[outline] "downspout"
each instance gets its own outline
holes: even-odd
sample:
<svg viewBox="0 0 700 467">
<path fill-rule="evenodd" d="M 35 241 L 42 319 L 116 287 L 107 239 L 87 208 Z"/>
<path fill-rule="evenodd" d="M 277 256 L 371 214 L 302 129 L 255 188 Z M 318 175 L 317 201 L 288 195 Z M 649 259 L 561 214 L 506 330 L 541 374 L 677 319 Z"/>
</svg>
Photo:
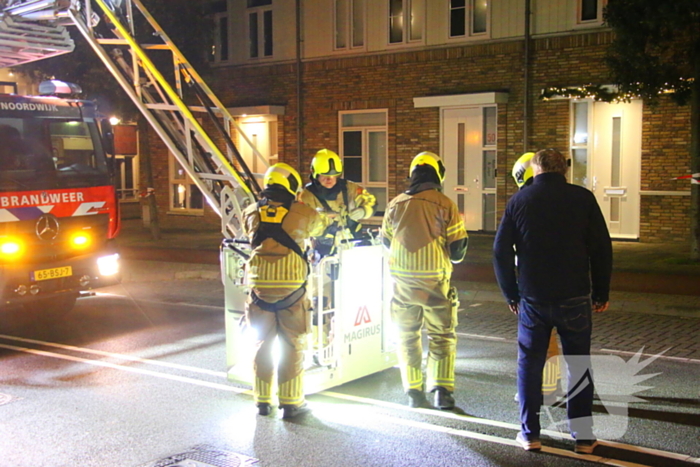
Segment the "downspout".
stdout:
<svg viewBox="0 0 700 467">
<path fill-rule="evenodd" d="M 531 55 L 530 45 L 531 39 L 530 29 L 531 15 L 531 0 L 525 0 L 524 44 L 524 51 L 523 102 L 523 154 L 529 150 L 529 140 L 530 104 L 530 77 Z"/>
<path fill-rule="evenodd" d="M 297 168 L 300 174 L 303 173 L 302 165 L 303 145 L 304 136 L 303 135 L 303 122 L 302 124 L 303 112 L 302 83 L 302 64 L 301 55 L 302 51 L 301 10 L 301 0 L 296 0 L 296 83 L 297 105 L 297 116 L 296 120 L 297 140 Z"/>
</svg>

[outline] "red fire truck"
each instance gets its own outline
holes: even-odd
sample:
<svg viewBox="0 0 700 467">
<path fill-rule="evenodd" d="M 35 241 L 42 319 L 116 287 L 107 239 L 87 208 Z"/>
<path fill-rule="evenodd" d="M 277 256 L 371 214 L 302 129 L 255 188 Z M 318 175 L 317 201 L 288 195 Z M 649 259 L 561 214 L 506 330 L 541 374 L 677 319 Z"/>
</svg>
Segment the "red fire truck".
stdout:
<svg viewBox="0 0 700 467">
<path fill-rule="evenodd" d="M 94 106 L 91 102 L 57 97 L 66 83 L 48 82 L 39 86 L 40 92 L 54 95 L 37 97 L 8 95 L 0 95 L 0 309 L 21 306 L 42 312 L 62 312 L 71 310 L 81 292 L 119 282 L 119 263 L 114 241 L 119 229 L 118 204 L 110 175 L 110 161 L 104 150 L 111 145 L 111 139 L 102 137 Z M 76 87 L 68 87 L 67 92 L 76 92 Z"/>
</svg>

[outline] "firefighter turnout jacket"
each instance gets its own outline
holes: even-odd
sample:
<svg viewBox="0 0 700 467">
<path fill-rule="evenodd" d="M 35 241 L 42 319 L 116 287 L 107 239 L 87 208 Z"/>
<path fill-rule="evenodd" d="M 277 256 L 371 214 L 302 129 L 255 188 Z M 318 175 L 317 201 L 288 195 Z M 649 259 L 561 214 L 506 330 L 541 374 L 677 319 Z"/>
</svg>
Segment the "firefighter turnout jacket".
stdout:
<svg viewBox="0 0 700 467">
<path fill-rule="evenodd" d="M 355 238 L 362 227 L 359 221 L 371 217 L 374 212 L 376 198 L 359 184 L 343 179 L 337 179 L 338 189 L 330 190 L 335 196 L 323 195 L 323 189 L 312 183 L 307 184 L 300 196 L 301 201 L 321 214 L 324 225 L 324 232 L 318 236 L 321 240 L 326 239 L 326 243 Z M 336 214 L 330 217 L 329 214 Z"/>
<path fill-rule="evenodd" d="M 247 279 L 252 291 L 262 300 L 273 303 L 283 299 L 305 284 L 308 273 L 308 262 L 291 248 L 284 245 L 272 237 L 267 237 L 258 245 L 253 248 L 248 264 Z M 287 213 L 282 203 L 269 201 L 263 207 L 257 203 L 247 207 L 243 215 L 244 229 L 248 238 L 253 239 L 261 226 L 261 211 L 265 213 L 268 221 L 279 221 L 281 227 L 303 252 L 307 238 L 320 235 L 324 227 L 322 219 L 315 210 L 304 204 L 296 202 L 291 203 Z"/>
</svg>

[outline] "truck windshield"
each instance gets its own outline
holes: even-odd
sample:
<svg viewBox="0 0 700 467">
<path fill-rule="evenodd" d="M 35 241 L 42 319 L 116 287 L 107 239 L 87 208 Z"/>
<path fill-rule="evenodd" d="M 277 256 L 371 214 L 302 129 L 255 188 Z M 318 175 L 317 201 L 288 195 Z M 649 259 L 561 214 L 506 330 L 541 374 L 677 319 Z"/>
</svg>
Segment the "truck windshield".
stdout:
<svg viewBox="0 0 700 467">
<path fill-rule="evenodd" d="M 36 190 L 94 186 L 109 183 L 108 169 L 95 122 L 87 122 L 76 119 L 26 119 L 0 118 L 0 191 Z"/>
</svg>

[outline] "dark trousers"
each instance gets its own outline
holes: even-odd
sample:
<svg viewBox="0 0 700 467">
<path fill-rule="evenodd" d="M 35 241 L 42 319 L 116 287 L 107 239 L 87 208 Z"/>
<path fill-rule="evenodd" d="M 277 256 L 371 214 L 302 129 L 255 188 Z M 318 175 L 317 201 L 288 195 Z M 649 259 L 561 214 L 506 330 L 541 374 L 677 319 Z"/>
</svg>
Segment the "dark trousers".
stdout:
<svg viewBox="0 0 700 467">
<path fill-rule="evenodd" d="M 567 365 L 568 379 L 567 412 L 571 434 L 576 438 L 581 440 L 594 439 L 592 428 L 592 406 L 594 390 L 590 360 L 590 348 L 592 324 L 592 306 L 590 297 L 583 296 L 552 303 L 535 303 L 523 298 L 519 304 L 518 327 L 518 391 L 520 402 L 521 427 L 523 435 L 528 439 L 539 438 L 541 429 L 539 415 L 542 398 L 542 374 L 547 355 L 547 350 L 552 329 L 556 328 L 561 340 L 562 349 Z"/>
</svg>

